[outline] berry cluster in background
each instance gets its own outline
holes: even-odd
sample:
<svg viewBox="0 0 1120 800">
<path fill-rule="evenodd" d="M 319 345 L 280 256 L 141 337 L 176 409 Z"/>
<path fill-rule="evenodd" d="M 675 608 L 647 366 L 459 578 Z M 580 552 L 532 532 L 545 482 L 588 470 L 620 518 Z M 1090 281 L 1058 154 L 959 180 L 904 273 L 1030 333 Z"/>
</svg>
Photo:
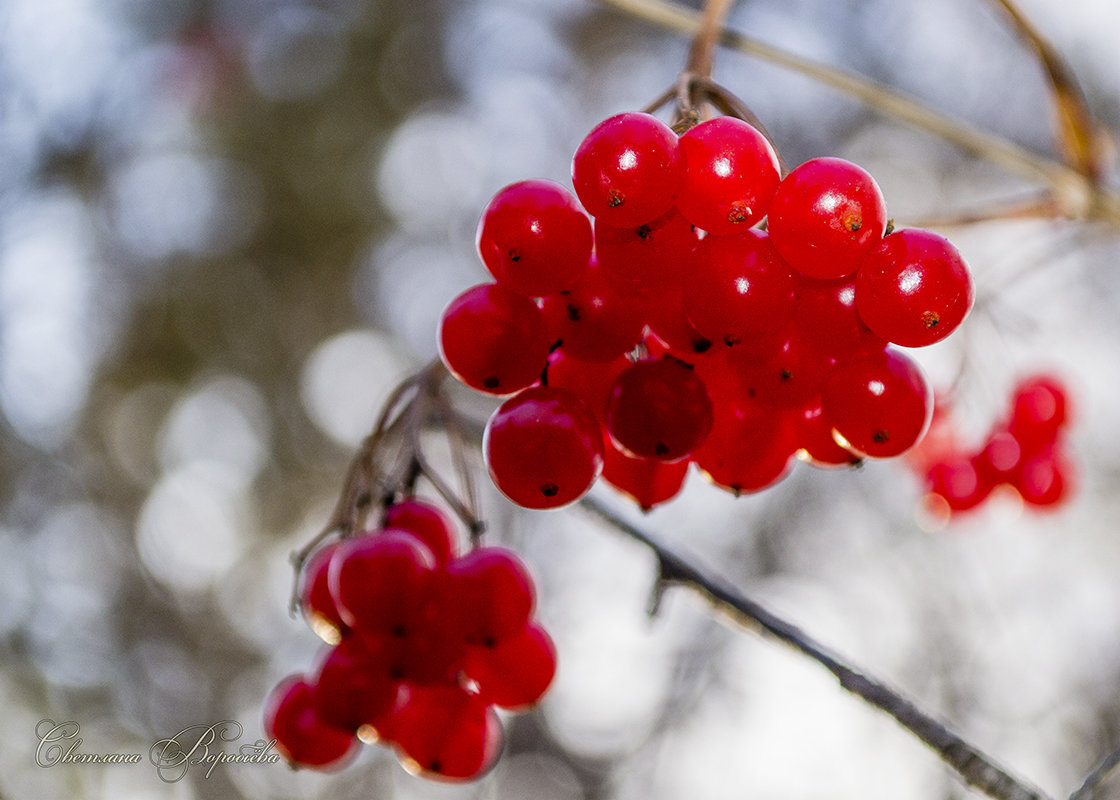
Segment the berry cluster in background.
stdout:
<svg viewBox="0 0 1120 800">
<path fill-rule="evenodd" d="M 549 636 L 533 617 L 536 590 L 521 559 L 505 548 L 480 546 L 458 556 L 454 528 L 438 508 L 417 499 L 406 499 L 387 508 L 382 529 L 322 546 L 307 562 L 301 579 L 300 606 L 310 626 L 327 644 L 310 674 L 289 676 L 274 689 L 265 705 L 265 729 L 292 766 L 335 769 L 351 761 L 364 741 L 392 747 L 408 771 L 442 780 L 465 780 L 479 776 L 495 763 L 502 746 L 502 725 L 493 707 L 516 710 L 533 704 L 544 694 L 556 670 L 556 651 Z"/>
<path fill-rule="evenodd" d="M 483 392 L 508 397 L 487 424 L 483 451 L 494 483 L 512 501 L 529 508 L 559 507 L 582 497 L 600 475 L 647 509 L 676 495 L 692 463 L 715 484 L 737 494 L 761 490 L 783 479 L 797 457 L 821 468 L 902 454 L 921 438 L 932 414 L 931 391 L 919 365 L 897 347 L 921 347 L 943 340 L 962 322 L 973 302 L 969 269 L 951 242 L 921 228 L 891 231 L 885 201 L 874 179 L 861 167 L 839 158 L 810 159 L 782 177 L 778 156 L 764 135 L 742 119 L 726 116 L 702 121 L 680 135 L 649 113 L 629 112 L 606 119 L 591 131 L 573 155 L 574 195 L 553 181 L 527 180 L 500 190 L 483 212 L 477 235 L 478 252 L 495 281 L 473 287 L 450 302 L 441 319 L 439 342 L 443 362 L 461 382 Z"/>
<path fill-rule="evenodd" d="M 1000 487 L 1013 489 L 1028 507 L 1039 509 L 1052 508 L 1067 499 L 1072 488 L 1073 472 L 1065 440 L 1069 420 L 1067 389 L 1055 376 L 1042 374 L 1023 379 L 1013 388 L 1008 415 L 994 424 L 982 443 L 973 449 L 956 445 L 950 414 L 939 403 L 928 453 L 918 455 L 917 462 L 924 476 L 927 493 L 926 504 L 930 511 L 944 515 L 977 509 Z"/>
</svg>

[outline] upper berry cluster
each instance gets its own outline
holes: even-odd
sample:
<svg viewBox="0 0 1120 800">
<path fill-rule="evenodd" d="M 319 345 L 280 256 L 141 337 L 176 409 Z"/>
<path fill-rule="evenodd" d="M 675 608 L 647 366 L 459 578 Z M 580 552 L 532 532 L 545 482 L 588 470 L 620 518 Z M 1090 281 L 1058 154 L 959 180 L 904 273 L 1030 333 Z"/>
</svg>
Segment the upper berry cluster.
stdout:
<svg viewBox="0 0 1120 800">
<path fill-rule="evenodd" d="M 454 299 L 443 313 L 439 340 L 444 363 L 463 382 L 483 392 L 511 396 L 489 421 L 484 449 L 492 476 L 503 493 L 525 507 L 563 506 L 585 493 L 600 474 L 648 508 L 677 494 L 691 461 L 716 484 L 738 493 L 763 489 L 784 477 L 796 455 L 821 467 L 901 454 L 921 437 L 931 417 L 931 392 L 919 366 L 891 344 L 916 348 L 942 340 L 961 323 L 974 301 L 971 274 L 957 250 L 942 236 L 919 228 L 890 232 L 885 202 L 876 181 L 861 167 L 839 158 L 812 158 L 782 178 L 777 154 L 762 132 L 739 118 L 724 116 L 703 121 L 679 135 L 653 115 L 630 111 L 596 125 L 576 150 L 571 169 L 575 195 L 551 181 L 527 180 L 501 189 L 483 212 L 477 235 L 478 252 L 496 282 L 475 286 Z"/>
</svg>

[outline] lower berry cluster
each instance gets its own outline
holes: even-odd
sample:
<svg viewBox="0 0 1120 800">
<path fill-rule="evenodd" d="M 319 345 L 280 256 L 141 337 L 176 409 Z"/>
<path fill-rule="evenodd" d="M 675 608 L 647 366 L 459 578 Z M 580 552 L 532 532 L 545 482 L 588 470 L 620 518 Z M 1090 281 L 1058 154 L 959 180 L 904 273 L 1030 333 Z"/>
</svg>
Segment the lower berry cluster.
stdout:
<svg viewBox="0 0 1120 800">
<path fill-rule="evenodd" d="M 742 119 L 717 116 L 679 135 L 655 117 L 637 112 L 613 116 L 592 130 L 577 149 L 571 169 L 575 195 L 551 181 L 526 180 L 501 189 L 482 214 L 477 239 L 479 255 L 495 280 L 469 289 L 450 302 L 441 319 L 439 340 L 442 359 L 458 380 L 480 391 L 509 397 L 488 422 L 484 450 L 491 476 L 502 493 L 526 508 L 554 508 L 580 498 L 600 475 L 648 508 L 677 494 L 692 463 L 714 483 L 738 494 L 764 489 L 785 477 L 797 455 L 817 466 L 851 464 L 865 457 L 895 457 L 917 443 L 928 425 L 932 407 L 930 387 L 917 363 L 899 349 L 939 342 L 962 323 L 975 294 L 968 268 L 954 246 L 938 234 L 920 229 L 889 230 L 885 201 L 875 180 L 859 166 L 839 158 L 812 158 L 781 178 L 777 157 L 766 137 Z"/>
<path fill-rule="evenodd" d="M 411 498 L 388 508 L 382 529 L 327 545 L 310 557 L 303 576 L 300 598 L 303 612 L 313 630 L 328 643 L 310 674 L 289 676 L 274 689 L 265 706 L 265 729 L 292 765 L 322 768 L 341 767 L 357 754 L 360 742 L 390 745 L 409 771 L 445 781 L 476 778 L 492 766 L 501 751 L 502 726 L 494 708 L 519 709 L 535 703 L 550 684 L 556 669 L 556 650 L 548 634 L 533 618 L 535 594 L 531 578 L 518 556 L 505 548 L 480 546 L 457 556 L 454 530 L 438 508 Z"/>
<path fill-rule="evenodd" d="M 952 432 L 939 436 L 947 441 L 931 444 L 934 456 L 922 459 L 929 504 L 934 509 L 950 513 L 967 511 L 982 505 L 1001 485 L 1013 489 L 1028 506 L 1035 508 L 1053 507 L 1068 498 L 1073 475 L 1065 439 L 1068 417 L 1066 388 L 1056 377 L 1041 374 L 1022 379 L 1012 390 L 1009 415 L 995 424 L 978 448 L 960 448 L 952 441 Z M 936 425 L 941 428 L 948 420 L 939 420 Z"/>
</svg>

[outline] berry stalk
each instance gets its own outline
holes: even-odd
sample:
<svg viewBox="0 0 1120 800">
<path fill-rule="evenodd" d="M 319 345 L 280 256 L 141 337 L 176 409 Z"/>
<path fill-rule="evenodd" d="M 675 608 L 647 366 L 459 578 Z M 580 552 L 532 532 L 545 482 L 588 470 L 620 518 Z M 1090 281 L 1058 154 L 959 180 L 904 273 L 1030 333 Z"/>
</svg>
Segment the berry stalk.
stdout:
<svg viewBox="0 0 1120 800">
<path fill-rule="evenodd" d="M 693 39 L 684 71 L 698 77 L 710 79 L 712 75 L 715 51 L 724 28 L 725 21 L 735 0 L 706 0 L 703 10 L 700 25 Z"/>
</svg>

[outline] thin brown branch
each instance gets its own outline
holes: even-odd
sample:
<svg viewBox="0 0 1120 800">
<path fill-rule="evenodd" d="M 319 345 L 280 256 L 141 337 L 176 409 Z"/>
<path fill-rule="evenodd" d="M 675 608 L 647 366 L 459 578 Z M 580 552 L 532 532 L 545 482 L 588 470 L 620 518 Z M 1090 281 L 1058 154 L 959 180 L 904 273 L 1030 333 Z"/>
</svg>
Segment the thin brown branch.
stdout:
<svg viewBox="0 0 1120 800">
<path fill-rule="evenodd" d="M 1120 749 L 1117 749 L 1104 758 L 1100 763 L 1086 778 L 1080 787 L 1071 794 L 1069 800 L 1091 800 L 1095 795 L 1097 790 L 1103 782 L 1120 763 Z"/>
<path fill-rule="evenodd" d="M 905 220 L 907 226 L 939 229 L 963 226 L 986 222 L 1063 218 L 1062 211 L 1048 190 L 1041 189 L 1024 196 L 995 201 L 987 205 L 971 210 L 962 210 L 942 216 L 932 216 Z"/>
<path fill-rule="evenodd" d="M 1007 14 L 1018 32 L 1033 49 L 1047 74 L 1056 118 L 1058 146 L 1067 164 L 1094 182 L 1099 182 L 1104 174 L 1103 132 L 1091 114 L 1084 94 L 1071 67 L 1061 54 L 1011 0 L 990 0 Z"/>
<path fill-rule="evenodd" d="M 721 36 L 722 45 L 804 75 L 850 96 L 891 118 L 937 136 L 966 151 L 1032 180 L 1042 180 L 1048 187 L 1067 217 L 1103 221 L 1120 226 L 1120 195 L 1113 189 L 1095 183 L 1071 167 L 998 136 L 975 128 L 934 110 L 904 94 L 856 74 L 804 58 L 737 32 L 725 30 Z M 693 10 L 668 0 L 595 0 L 600 3 L 660 27 L 690 36 L 700 27 L 700 16 Z"/>
<path fill-rule="evenodd" d="M 714 54 L 728 14 L 735 0 L 706 0 L 695 36 L 692 41 L 686 65 L 685 72 L 701 78 L 711 78 L 714 62 Z"/>
<path fill-rule="evenodd" d="M 1049 795 L 1007 771 L 978 749 L 918 707 L 899 692 L 831 653 L 796 626 L 774 614 L 714 573 L 697 565 L 694 559 L 677 553 L 646 532 L 624 520 L 598 499 L 588 496 L 579 505 L 622 533 L 648 546 L 657 556 L 661 574 L 659 579 L 686 586 L 702 596 L 738 623 L 786 645 L 823 666 L 836 677 L 842 687 L 871 705 L 889 714 L 905 728 L 935 751 L 967 784 L 998 800 L 1050 800 Z"/>
</svg>

